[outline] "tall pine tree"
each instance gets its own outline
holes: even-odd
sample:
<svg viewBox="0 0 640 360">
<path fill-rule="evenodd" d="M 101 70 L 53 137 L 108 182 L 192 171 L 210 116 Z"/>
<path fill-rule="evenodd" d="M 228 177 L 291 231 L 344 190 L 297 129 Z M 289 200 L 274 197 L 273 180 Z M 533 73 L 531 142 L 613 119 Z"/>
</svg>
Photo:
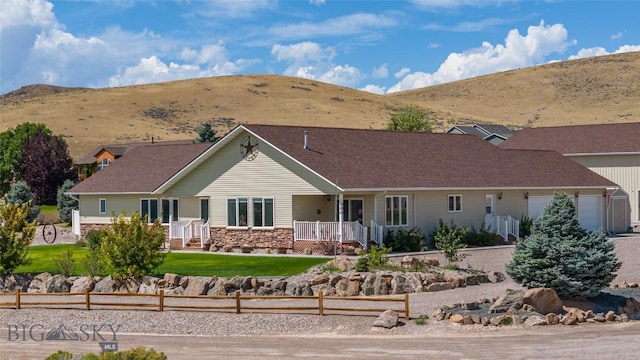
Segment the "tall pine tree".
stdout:
<svg viewBox="0 0 640 360">
<path fill-rule="evenodd" d="M 608 241 L 601 230 L 589 232 L 581 227 L 576 216 L 574 203 L 567 194 L 556 193 L 553 199 L 547 206 L 541 216 L 534 220 L 531 235 L 516 244 L 512 260 L 506 266 L 507 273 L 517 282 L 529 288 L 542 287 L 552 288 L 563 298 L 587 298 L 596 296 L 602 288 L 609 286 L 621 264 L 613 253 L 614 244 Z"/>
</svg>

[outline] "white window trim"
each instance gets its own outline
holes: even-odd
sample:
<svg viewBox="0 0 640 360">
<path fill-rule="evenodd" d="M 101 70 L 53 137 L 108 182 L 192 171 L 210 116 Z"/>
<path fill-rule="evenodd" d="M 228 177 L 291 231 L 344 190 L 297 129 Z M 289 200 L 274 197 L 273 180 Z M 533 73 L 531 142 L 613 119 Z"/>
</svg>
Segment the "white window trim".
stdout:
<svg viewBox="0 0 640 360">
<path fill-rule="evenodd" d="M 385 202 L 384 204 L 385 208 L 384 219 L 385 227 L 398 228 L 398 227 L 409 226 L 409 196 L 407 195 L 385 195 Z M 399 198 L 399 202 L 400 208 L 402 203 L 402 198 L 406 198 L 407 207 L 406 212 L 406 224 L 387 224 L 386 214 L 387 210 L 387 199 L 390 198 L 395 198 L 393 197 L 397 197 Z M 402 220 L 402 214 L 400 214 L 399 219 Z"/>
<path fill-rule="evenodd" d="M 451 213 L 458 213 L 463 211 L 462 202 L 462 194 L 449 194 L 447 200 L 447 204 L 448 212 Z M 455 209 L 456 203 L 456 201 L 455 201 L 458 196 L 460 199 L 460 207 L 459 209 Z M 453 211 L 449 206 L 451 197 L 452 198 L 454 198 L 454 207 Z"/>
<path fill-rule="evenodd" d="M 103 158 L 98 162 L 97 167 L 98 171 L 102 170 L 110 165 L 111 161 L 107 158 Z"/>
<path fill-rule="evenodd" d="M 225 201 L 225 220 L 226 228 L 231 229 L 240 229 L 244 230 L 248 229 L 265 230 L 271 230 L 275 229 L 276 220 L 275 201 L 275 196 L 261 196 L 249 197 L 239 196 L 237 197 L 227 197 Z M 262 203 L 264 207 L 264 199 L 271 199 L 273 208 L 273 226 L 253 226 L 254 220 L 253 216 L 254 214 L 253 201 L 258 198 L 263 199 Z M 246 223 L 248 224 L 243 226 L 239 225 L 229 225 L 229 213 L 228 204 L 229 200 L 236 200 L 235 206 L 236 224 L 239 219 L 239 199 L 246 199 L 247 203 L 247 216 Z M 264 211 L 263 214 L 264 217 Z"/>
<path fill-rule="evenodd" d="M 250 208 L 252 216 L 251 217 L 251 224 L 247 220 L 248 227 L 259 230 L 270 230 L 274 229 L 275 225 L 275 197 L 270 196 L 261 197 L 257 196 L 253 198 L 248 198 L 251 202 L 251 208 Z M 264 224 L 264 211 L 265 207 L 264 199 L 271 199 L 272 201 L 273 225 L 267 226 L 254 226 L 253 224 L 255 220 L 253 217 L 254 211 L 253 207 L 254 199 L 262 199 L 263 212 L 262 215 L 263 218 L 262 221 Z"/>
<path fill-rule="evenodd" d="M 107 205 L 106 198 L 99 198 L 99 214 L 106 214 L 107 212 Z M 103 211 L 102 207 L 103 208 L 102 204 L 104 204 L 104 211 Z"/>
</svg>

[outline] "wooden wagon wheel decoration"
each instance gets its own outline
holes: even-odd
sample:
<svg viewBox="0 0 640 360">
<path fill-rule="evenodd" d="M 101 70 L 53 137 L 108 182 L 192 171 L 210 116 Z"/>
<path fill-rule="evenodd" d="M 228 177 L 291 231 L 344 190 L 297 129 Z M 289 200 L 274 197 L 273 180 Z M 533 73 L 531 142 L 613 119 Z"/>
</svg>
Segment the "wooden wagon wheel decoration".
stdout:
<svg viewBox="0 0 640 360">
<path fill-rule="evenodd" d="M 42 230 L 42 234 L 43 238 L 46 243 L 51 244 L 55 242 L 57 234 L 57 231 L 55 225 L 51 223 L 48 223 L 43 225 Z"/>
</svg>

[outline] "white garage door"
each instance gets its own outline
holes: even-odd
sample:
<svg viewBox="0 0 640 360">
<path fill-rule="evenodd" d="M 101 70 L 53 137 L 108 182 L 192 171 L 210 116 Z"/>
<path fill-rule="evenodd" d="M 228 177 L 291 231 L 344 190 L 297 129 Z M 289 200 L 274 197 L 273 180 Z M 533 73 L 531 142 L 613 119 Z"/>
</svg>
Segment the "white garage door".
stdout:
<svg viewBox="0 0 640 360">
<path fill-rule="evenodd" d="M 578 197 L 578 210 L 577 208 L 579 222 L 581 226 L 587 230 L 595 230 L 602 227 L 601 221 L 602 217 L 601 208 L 602 196 L 596 195 L 583 195 Z"/>
<path fill-rule="evenodd" d="M 545 207 L 553 198 L 553 196 L 529 196 L 528 201 L 528 218 L 534 218 L 538 217 L 542 214 Z"/>
</svg>

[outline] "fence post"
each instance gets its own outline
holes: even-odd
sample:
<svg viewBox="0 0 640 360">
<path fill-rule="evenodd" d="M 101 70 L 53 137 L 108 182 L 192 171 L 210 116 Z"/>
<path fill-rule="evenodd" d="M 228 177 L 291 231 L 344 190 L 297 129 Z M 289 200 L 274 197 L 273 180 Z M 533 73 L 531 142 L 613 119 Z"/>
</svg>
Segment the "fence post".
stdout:
<svg viewBox="0 0 640 360">
<path fill-rule="evenodd" d="M 164 304 L 164 291 L 162 288 L 159 293 L 159 311 L 162 312 L 163 312 Z"/>
<path fill-rule="evenodd" d="M 16 310 L 19 310 L 21 305 L 20 304 L 20 288 L 16 288 Z"/>
<path fill-rule="evenodd" d="M 238 289 L 235 293 L 236 307 L 236 313 L 239 314 L 241 313 L 240 302 L 240 292 Z"/>
<path fill-rule="evenodd" d="M 320 291 L 318 293 L 318 299 L 319 315 L 322 316 L 324 315 L 323 302 L 323 293 L 324 292 Z"/>
<path fill-rule="evenodd" d="M 409 294 L 405 294 L 405 300 L 404 298 L 405 306 L 405 319 L 408 320 L 409 320 Z"/>
<path fill-rule="evenodd" d="M 86 288 L 85 291 L 85 300 L 86 310 L 89 311 L 90 309 L 90 292 L 89 288 Z"/>
</svg>

